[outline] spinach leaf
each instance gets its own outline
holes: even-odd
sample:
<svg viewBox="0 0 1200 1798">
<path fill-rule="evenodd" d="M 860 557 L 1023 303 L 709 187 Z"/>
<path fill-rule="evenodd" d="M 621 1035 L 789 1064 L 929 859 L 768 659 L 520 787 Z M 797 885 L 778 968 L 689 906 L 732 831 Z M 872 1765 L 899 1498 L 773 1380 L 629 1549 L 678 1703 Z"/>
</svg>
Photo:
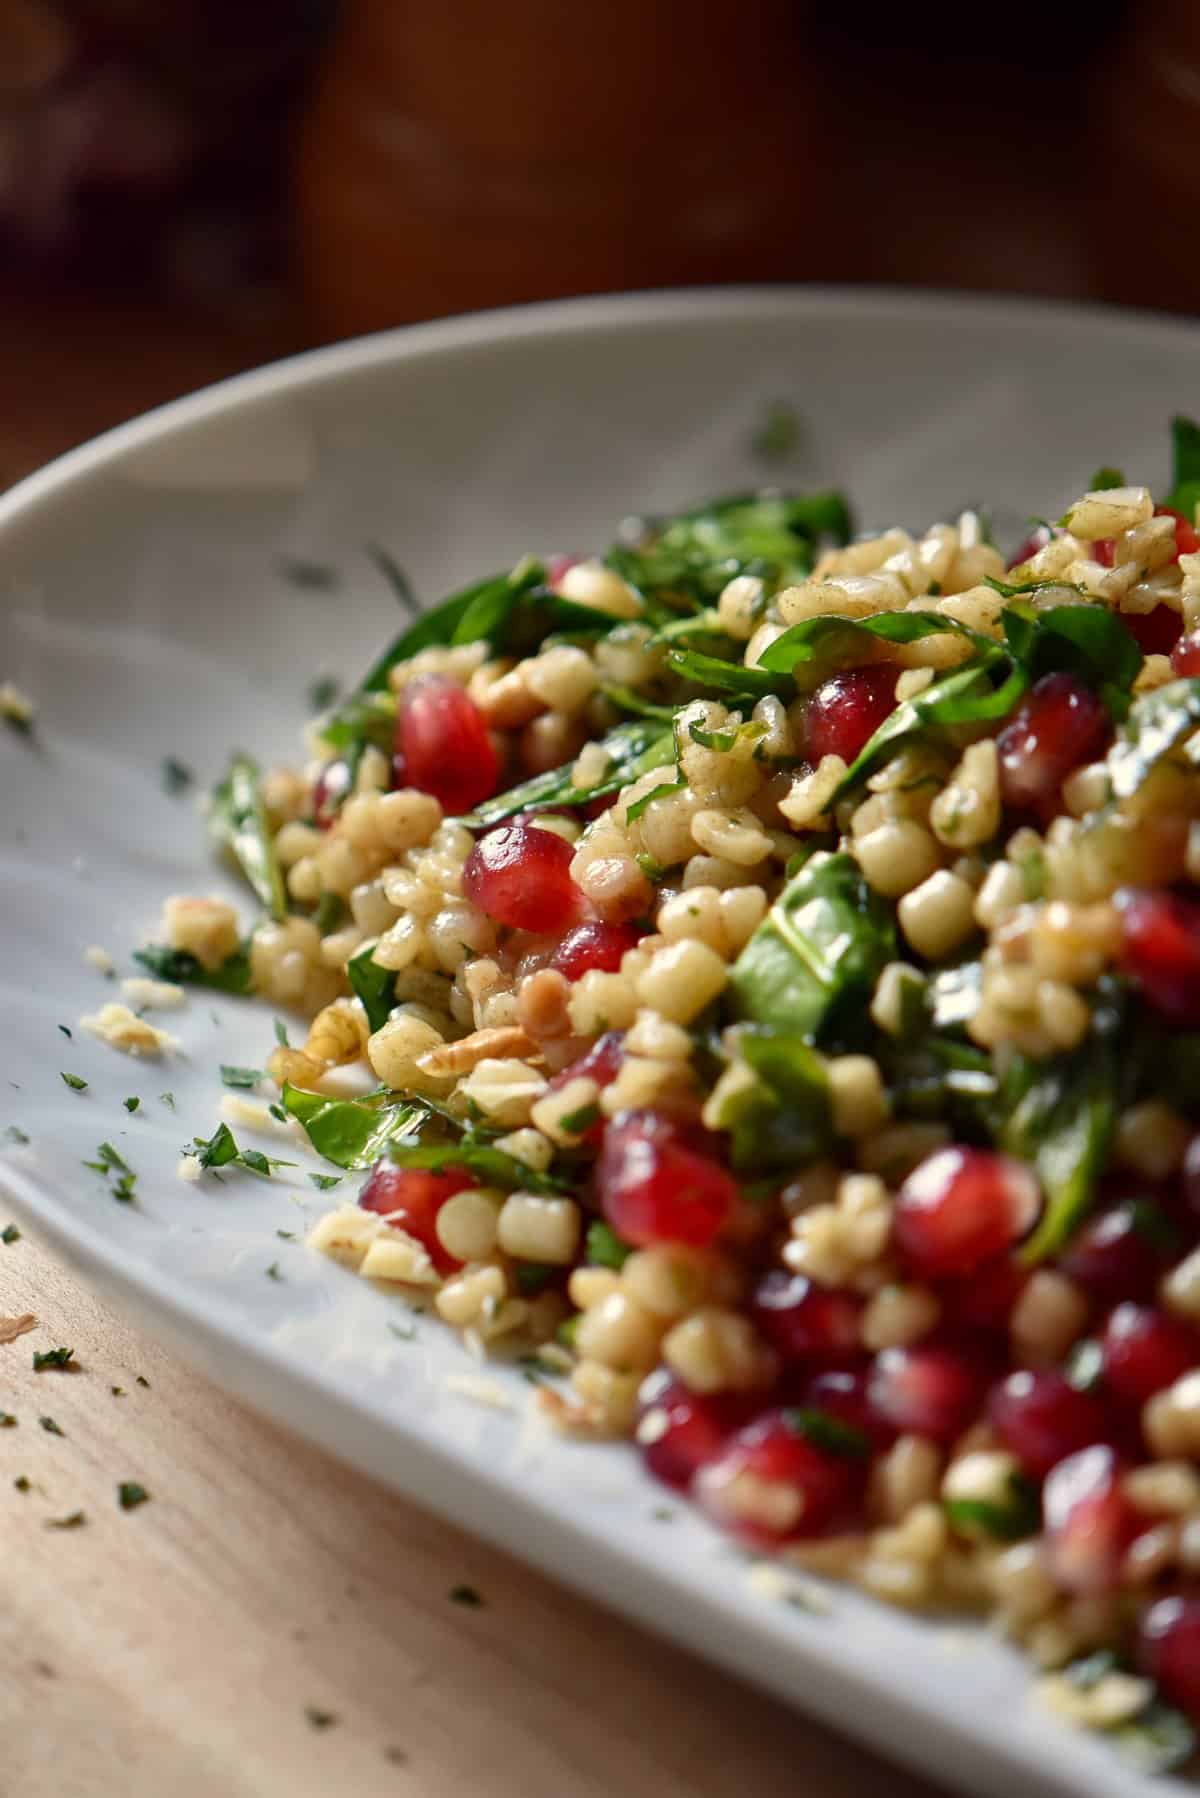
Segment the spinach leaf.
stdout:
<svg viewBox="0 0 1200 1798">
<path fill-rule="evenodd" d="M 690 649 L 668 648 L 666 660 L 670 668 L 684 679 L 710 691 L 756 699 L 775 694 L 789 694 L 793 690 L 790 676 L 773 673 L 764 668 L 748 667 L 739 662 L 731 662 Z"/>
<path fill-rule="evenodd" d="M 740 1016 L 812 1042 L 841 1030 L 849 1036 L 860 1034 L 866 1005 L 881 968 L 898 953 L 891 908 L 870 889 L 849 854 L 821 852 L 812 855 L 791 879 L 733 965 L 731 987 Z"/>
<path fill-rule="evenodd" d="M 378 1031 L 387 1021 L 395 1002 L 395 972 L 381 967 L 372 960 L 376 939 L 372 939 L 367 945 L 357 951 L 347 963 L 347 973 L 352 989 L 363 1004 L 371 1033 Z"/>
<path fill-rule="evenodd" d="M 1007 716 L 1027 688 L 1026 674 L 997 648 L 992 654 L 985 654 L 929 685 L 913 698 L 898 705 L 868 741 L 840 783 L 829 804 L 835 805 L 886 759 L 927 730 L 953 725 L 995 722 Z"/>
<path fill-rule="evenodd" d="M 756 1077 L 755 1085 L 733 1092 L 716 1124 L 730 1133 L 732 1166 L 739 1172 L 793 1170 L 829 1151 L 833 1138 L 827 1077 L 822 1059 L 799 1034 L 780 1030 L 750 1029 L 741 1034 L 737 1052 Z"/>
<path fill-rule="evenodd" d="M 1088 492 L 1106 491 L 1127 486 L 1124 472 L 1108 465 L 1097 470 L 1093 475 L 1089 484 Z"/>
<path fill-rule="evenodd" d="M 362 1100 L 340 1100 L 294 1087 L 289 1083 L 284 1086 L 281 1097 L 284 1109 L 301 1123 L 317 1153 L 341 1168 L 355 1170 L 370 1168 L 382 1156 L 389 1144 L 402 1137 L 414 1137 L 419 1125 L 430 1115 L 427 1108 L 418 1102 L 404 1101 L 386 1093 Z"/>
<path fill-rule="evenodd" d="M 1184 416 L 1178 415 L 1172 419 L 1173 466 L 1172 487 L 1163 504 L 1183 514 L 1190 523 L 1193 519 L 1196 506 L 1200 499 L 1200 425 Z"/>
<path fill-rule="evenodd" d="M 238 753 L 232 759 L 228 773 L 214 790 L 208 821 L 210 836 L 233 856 L 243 874 L 262 902 L 277 920 L 287 915 L 287 903 L 283 878 L 275 853 L 262 799 L 259 766 L 252 758 Z"/>
<path fill-rule="evenodd" d="M 594 1219 L 588 1226 L 586 1234 L 586 1259 L 589 1264 L 603 1266 L 618 1272 L 633 1251 L 632 1246 L 619 1238 L 609 1225 L 601 1219 Z"/>
<path fill-rule="evenodd" d="M 1129 691 L 1142 667 L 1143 655 L 1139 645 L 1117 613 L 1098 603 L 1066 604 L 1039 610 L 1019 602 L 1006 606 L 1001 618 L 1009 650 L 1032 684 L 1050 672 L 1067 671 L 1077 673 L 1105 696 L 1111 708 L 1125 713 Z"/>
<path fill-rule="evenodd" d="M 201 986 L 235 994 L 247 994 L 253 989 L 248 946 L 242 945 L 215 969 L 208 969 L 190 952 L 174 949 L 166 945 L 151 943 L 133 952 L 132 959 L 156 978 L 176 984 Z"/>
<path fill-rule="evenodd" d="M 781 673 L 794 673 L 797 668 L 819 659 L 823 666 L 862 649 L 866 641 L 879 640 L 894 643 L 909 643 L 929 636 L 953 634 L 968 638 L 979 650 L 994 655 L 997 647 L 992 639 L 938 613 L 900 610 L 857 619 L 822 614 L 791 626 L 759 656 L 759 667 Z"/>
<path fill-rule="evenodd" d="M 614 793 L 651 769 L 666 766 L 674 761 L 674 738 L 669 722 L 656 718 L 637 718 L 614 728 L 600 743 L 609 758 L 607 769 L 599 781 L 587 788 L 576 787 L 573 780 L 573 762 L 541 774 L 486 801 L 459 820 L 474 828 L 492 826 L 519 812 L 554 805 L 583 805 Z"/>
<path fill-rule="evenodd" d="M 715 608 L 705 608 L 702 612 L 672 618 L 658 629 L 650 640 L 652 646 L 691 648 L 724 660 L 735 660 L 743 653 L 745 645 L 724 631 Z"/>
<path fill-rule="evenodd" d="M 1141 696 L 1133 702 L 1119 736 L 1106 756 L 1113 799 L 1124 801 L 1136 793 L 1164 759 L 1180 748 L 1200 725 L 1200 679 L 1180 679 Z M 1188 761 L 1194 763 L 1199 759 L 1189 745 L 1186 752 Z"/>
<path fill-rule="evenodd" d="M 489 576 L 460 590 L 420 616 L 389 645 L 370 667 L 358 690 L 362 694 L 388 690 L 391 669 L 425 648 L 448 645 L 456 641 L 455 633 L 463 617 L 476 602 L 487 604 L 489 595 L 499 594 L 503 596 L 513 583 L 514 576 L 531 588 L 542 577 L 540 565 L 521 566 L 510 574 Z"/>
<path fill-rule="evenodd" d="M 386 751 L 390 751 L 395 728 L 396 698 L 389 692 L 364 692 L 356 693 L 319 725 L 320 740 L 332 749 L 346 752 L 356 748 L 360 751 L 368 742 Z"/>
</svg>

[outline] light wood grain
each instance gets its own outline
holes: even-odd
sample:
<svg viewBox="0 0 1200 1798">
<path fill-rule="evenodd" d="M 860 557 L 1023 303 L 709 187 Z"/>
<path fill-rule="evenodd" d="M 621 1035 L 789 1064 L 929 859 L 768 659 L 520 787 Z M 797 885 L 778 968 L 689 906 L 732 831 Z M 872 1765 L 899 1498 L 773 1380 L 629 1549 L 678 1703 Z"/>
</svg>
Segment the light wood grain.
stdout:
<svg viewBox="0 0 1200 1798">
<path fill-rule="evenodd" d="M 28 1234 L 0 1252 L 0 1313 L 36 1312 L 40 1328 L 0 1348 L 0 1407 L 19 1419 L 0 1435 L 0 1792 L 31 1798 L 294 1798 L 340 1790 L 365 1798 L 481 1792 L 492 1798 L 589 1798 L 616 1793 L 657 1798 L 841 1798 L 888 1789 L 890 1798 L 931 1798 L 931 1788 L 554 1585 L 266 1424 L 127 1327 Z M 33 1349 L 73 1346 L 79 1372 L 32 1371 Z M 116 1486 L 136 1479 L 153 1495 L 132 1512 L 118 1508 Z M 448 1597 L 458 1583 L 474 1585 L 486 1602 L 469 1610 Z M 334 1714 L 338 1721 L 318 1730 L 305 1718 L 306 1705 Z M 47 1525 L 80 1509 L 87 1523 L 67 1532 Z M 62 1438 L 38 1427 L 46 1414 L 58 1421 Z"/>
</svg>

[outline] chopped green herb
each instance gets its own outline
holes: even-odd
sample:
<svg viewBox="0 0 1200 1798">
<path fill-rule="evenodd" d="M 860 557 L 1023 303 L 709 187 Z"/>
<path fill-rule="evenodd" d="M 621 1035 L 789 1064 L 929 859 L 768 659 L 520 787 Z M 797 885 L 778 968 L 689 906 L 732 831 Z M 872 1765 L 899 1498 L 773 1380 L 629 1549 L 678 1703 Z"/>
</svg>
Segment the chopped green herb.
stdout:
<svg viewBox="0 0 1200 1798">
<path fill-rule="evenodd" d="M 58 1530 L 72 1530 L 84 1526 L 86 1522 L 86 1513 L 80 1510 L 61 1518 L 46 1519 L 46 1527 Z"/>
<path fill-rule="evenodd" d="M 149 1389 L 151 1383 L 140 1373 L 135 1376 L 137 1384 L 145 1388 Z"/>
<path fill-rule="evenodd" d="M 559 1270 L 553 1266 L 528 1262 L 521 1262 L 516 1265 L 515 1274 L 518 1290 L 523 1297 L 536 1296 L 552 1282 Z"/>
<path fill-rule="evenodd" d="M 290 1046 L 286 1024 L 276 1016 L 274 1020 L 274 1033 L 277 1044 L 284 1047 Z"/>
<path fill-rule="evenodd" d="M 16 1428 L 18 1422 L 17 1417 L 13 1414 L 5 1412 L 0 1412 L 0 1428 Z"/>
<path fill-rule="evenodd" d="M 459 1584 L 450 1589 L 449 1596 L 450 1600 L 455 1603 L 470 1608 L 482 1608 L 486 1602 L 476 1588 L 467 1584 Z"/>
<path fill-rule="evenodd" d="M 295 1233 L 287 1230 L 277 1229 L 275 1233 L 277 1238 L 288 1241 L 295 1241 Z"/>
<path fill-rule="evenodd" d="M 589 1263 L 619 1271 L 632 1251 L 632 1246 L 622 1241 L 605 1221 L 596 1219 L 589 1224 L 586 1236 L 586 1255 Z"/>
<path fill-rule="evenodd" d="M 28 1145 L 31 1139 L 22 1129 L 14 1125 L 9 1125 L 4 1128 L 1 1139 L 6 1145 L 17 1146 L 23 1146 Z"/>
<path fill-rule="evenodd" d="M 248 993 L 252 986 L 249 952 L 245 946 L 240 946 L 215 968 L 208 968 L 190 952 L 151 942 L 133 952 L 133 960 L 156 978 L 176 984 L 197 986 L 239 995 Z"/>
<path fill-rule="evenodd" d="M 341 1182 L 342 1176 L 336 1176 L 310 1172 L 308 1176 L 310 1181 L 317 1190 L 326 1191 L 336 1188 Z"/>
<path fill-rule="evenodd" d="M 163 788 L 168 797 L 180 797 L 191 788 L 195 780 L 195 775 L 191 769 L 172 755 L 167 755 L 161 763 L 161 775 Z"/>
<path fill-rule="evenodd" d="M 341 689 L 341 682 L 334 676 L 321 676 L 314 680 L 308 688 L 307 697 L 309 708 L 314 713 L 324 712 L 334 704 Z"/>
<path fill-rule="evenodd" d="M 159 1095 L 160 1101 L 173 1111 L 176 1109 L 176 1101 L 173 1092 L 168 1091 Z"/>
<path fill-rule="evenodd" d="M 118 1397 L 126 1395 L 124 1388 L 118 1385 L 113 1385 L 109 1387 L 112 1396 Z"/>
<path fill-rule="evenodd" d="M 589 1103 L 568 1114 L 559 1119 L 559 1127 L 570 1135 L 581 1135 L 600 1119 L 601 1113 L 597 1103 Z"/>
<path fill-rule="evenodd" d="M 13 1482 L 15 1489 L 20 1492 L 25 1493 L 32 1489 L 32 1483 L 27 1476 L 22 1475 L 16 1477 Z"/>
<path fill-rule="evenodd" d="M 864 1432 L 827 1412 L 812 1408 L 790 1408 L 783 1412 L 784 1421 L 790 1429 L 827 1453 L 846 1459 L 862 1460 L 870 1455 L 870 1441 Z"/>
<path fill-rule="evenodd" d="M 417 1338 L 417 1330 L 411 1325 L 401 1325 L 388 1319 L 388 1328 L 391 1334 L 398 1339 L 405 1342 L 411 1342 Z"/>
<path fill-rule="evenodd" d="M 77 1075 L 63 1071 L 61 1077 L 64 1083 L 73 1090 L 82 1091 L 88 1088 L 88 1081 Z"/>
<path fill-rule="evenodd" d="M 268 1266 L 265 1270 L 266 1277 L 278 1282 L 282 1281 L 283 1277 L 280 1271 L 278 1263 L 274 1262 Z"/>
<path fill-rule="evenodd" d="M 65 1438 L 65 1433 L 52 1416 L 44 1415 L 38 1418 L 39 1426 L 47 1433 Z"/>
<path fill-rule="evenodd" d="M 1110 1737 L 1119 1752 L 1141 1772 L 1152 1775 L 1165 1774 L 1183 1769 L 1194 1759 L 1197 1747 L 1197 1733 L 1193 1724 L 1183 1713 L 1156 1699 L 1133 1719 L 1110 1732 Z"/>
<path fill-rule="evenodd" d="M 59 1024 L 56 1029 L 70 1041 L 73 1036 L 71 1029 L 65 1025 Z"/>
<path fill-rule="evenodd" d="M 331 565 L 306 558 L 282 554 L 276 558 L 276 570 L 282 578 L 299 590 L 313 592 L 329 592 L 335 590 L 339 584 L 338 570 Z"/>
<path fill-rule="evenodd" d="M 373 1033 L 381 1029 L 388 1020 L 395 1002 L 395 971 L 380 966 L 372 959 L 376 939 L 372 939 L 351 957 L 345 968 L 353 991 L 363 1005 L 369 1029 Z"/>
<path fill-rule="evenodd" d="M 34 1371 L 42 1371 L 50 1369 L 71 1370 L 75 1350 L 65 1347 L 57 1347 L 47 1351 L 34 1351 L 32 1361 Z"/>
<path fill-rule="evenodd" d="M 802 438 L 802 427 L 800 417 L 793 405 L 784 401 L 775 401 L 768 406 L 761 422 L 750 439 L 750 451 L 757 459 L 768 464 L 776 464 L 787 461 L 796 453 Z"/>
<path fill-rule="evenodd" d="M 251 1089 L 266 1077 L 263 1070 L 222 1064 L 219 1071 L 222 1082 L 227 1088 L 247 1090 Z"/>
<path fill-rule="evenodd" d="M 21 1239 L 21 1232 L 15 1224 L 10 1223 L 0 1230 L 0 1243 L 9 1246 Z"/>
<path fill-rule="evenodd" d="M 313 915 L 313 922 L 319 934 L 324 937 L 334 931 L 343 920 L 346 910 L 346 903 L 340 894 L 325 890 L 320 897 Z"/>
<path fill-rule="evenodd" d="M 141 1103 L 140 1098 L 133 1096 L 127 1098 L 123 1101 L 124 1107 L 130 1114 L 137 1112 Z"/>
<path fill-rule="evenodd" d="M 666 874 L 666 869 L 660 861 L 648 852 L 638 852 L 635 857 L 636 863 L 646 879 L 656 885 L 662 884 Z"/>
<path fill-rule="evenodd" d="M 336 1725 L 340 1720 L 337 1714 L 317 1707 L 311 1704 L 304 1707 L 304 1714 L 311 1727 L 315 1730 L 322 1731 Z"/>
<path fill-rule="evenodd" d="M 256 1149 L 240 1150 L 227 1124 L 222 1122 L 209 1140 L 198 1136 L 193 1139 L 193 1148 L 199 1159 L 202 1169 L 213 1170 L 230 1165 L 240 1166 L 264 1178 L 270 1178 L 275 1168 L 296 1164 L 268 1156 Z"/>
<path fill-rule="evenodd" d="M 132 1481 L 118 1483 L 117 1492 L 118 1502 L 121 1509 L 128 1510 L 135 1508 L 149 1500 L 150 1494 L 140 1483 Z"/>
<path fill-rule="evenodd" d="M 268 1107 L 268 1114 L 277 1121 L 281 1123 L 288 1123 L 288 1117 L 282 1106 L 277 1102 L 272 1102 Z"/>
</svg>

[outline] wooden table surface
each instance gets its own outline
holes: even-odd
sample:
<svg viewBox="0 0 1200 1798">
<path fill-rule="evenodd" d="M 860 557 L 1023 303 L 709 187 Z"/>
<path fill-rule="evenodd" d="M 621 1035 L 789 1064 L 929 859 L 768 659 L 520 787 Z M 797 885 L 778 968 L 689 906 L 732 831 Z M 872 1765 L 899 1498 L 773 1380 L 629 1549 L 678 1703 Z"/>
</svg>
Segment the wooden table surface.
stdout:
<svg viewBox="0 0 1200 1798">
<path fill-rule="evenodd" d="M 114 1316 L 29 1232 L 0 1251 L 0 1315 L 36 1314 L 39 1328 L 0 1347 L 0 1411 L 18 1419 L 0 1432 L 0 1792 L 9 1798 L 306 1798 L 339 1789 L 360 1797 L 609 1798 L 848 1798 L 887 1789 L 890 1798 L 935 1798 L 934 1790 L 682 1652 L 607 1614 L 266 1424 Z M 0 301 L 0 485 L 118 419 L 291 346 L 279 330 L 235 331 L 125 311 Z M 32 1352 L 62 1345 L 74 1348 L 79 1372 L 33 1371 Z M 132 1480 L 150 1492 L 149 1502 L 122 1511 L 116 1488 Z M 485 1600 L 478 1609 L 451 1601 L 451 1589 L 468 1584 Z"/>
</svg>

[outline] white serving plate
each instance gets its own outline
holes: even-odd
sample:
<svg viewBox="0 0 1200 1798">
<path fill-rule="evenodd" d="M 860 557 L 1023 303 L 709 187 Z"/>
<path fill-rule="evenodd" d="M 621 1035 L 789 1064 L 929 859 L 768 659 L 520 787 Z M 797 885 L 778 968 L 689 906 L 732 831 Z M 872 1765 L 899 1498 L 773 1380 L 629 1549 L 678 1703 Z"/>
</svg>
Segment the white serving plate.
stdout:
<svg viewBox="0 0 1200 1798">
<path fill-rule="evenodd" d="M 362 547 L 384 543 L 429 600 L 528 551 L 602 546 L 624 513 L 665 509 L 764 479 L 747 446 L 771 401 L 794 403 L 805 423 L 801 450 L 774 478 L 847 486 L 864 524 L 922 523 L 982 500 L 1010 531 L 1030 511 L 1061 509 L 1101 462 L 1161 480 L 1169 413 L 1200 410 L 1200 333 L 1180 323 L 1038 305 L 862 292 L 730 291 L 579 302 L 489 314 L 390 333 L 294 359 L 180 401 L 72 453 L 0 499 L 0 679 L 15 679 L 39 704 L 36 746 L 0 732 L 0 1128 L 18 1124 L 31 1141 L 0 1149 L 0 1190 L 100 1287 L 230 1390 L 340 1456 L 594 1596 L 950 1784 L 1007 1798 L 1012 1791 L 1131 1798 L 1185 1787 L 1140 1779 L 1104 1746 L 1040 1715 L 1019 1658 L 978 1632 L 911 1620 L 836 1588 L 818 1615 L 752 1587 L 745 1559 L 678 1503 L 670 1524 L 653 1516 L 665 1501 L 627 1449 L 563 1444 L 525 1414 L 531 1389 L 515 1374 L 498 1375 L 515 1409 L 498 1413 L 447 1389 L 446 1379 L 479 1371 L 449 1333 L 424 1317 L 409 1342 L 388 1330 L 404 1306 L 275 1232 L 303 1230 L 328 1202 L 303 1177 L 184 1185 L 173 1172 L 183 1143 L 218 1122 L 218 1061 L 261 1066 L 273 1041 L 269 1010 L 207 993 L 162 1019 L 183 1049 L 164 1067 L 131 1061 L 68 1026 L 115 994 L 82 951 L 103 944 L 125 972 L 170 891 L 239 890 L 208 862 L 194 806 L 162 792 L 160 760 L 172 753 L 211 780 L 234 744 L 268 757 L 292 755 L 314 675 L 357 676 L 399 620 Z M 139 1205 L 118 1205 L 81 1162 L 111 1139 L 139 1173 Z M 280 554 L 338 566 L 339 593 L 299 592 L 278 573 Z M 84 1094 L 63 1085 L 62 1068 L 90 1081 Z"/>
</svg>

